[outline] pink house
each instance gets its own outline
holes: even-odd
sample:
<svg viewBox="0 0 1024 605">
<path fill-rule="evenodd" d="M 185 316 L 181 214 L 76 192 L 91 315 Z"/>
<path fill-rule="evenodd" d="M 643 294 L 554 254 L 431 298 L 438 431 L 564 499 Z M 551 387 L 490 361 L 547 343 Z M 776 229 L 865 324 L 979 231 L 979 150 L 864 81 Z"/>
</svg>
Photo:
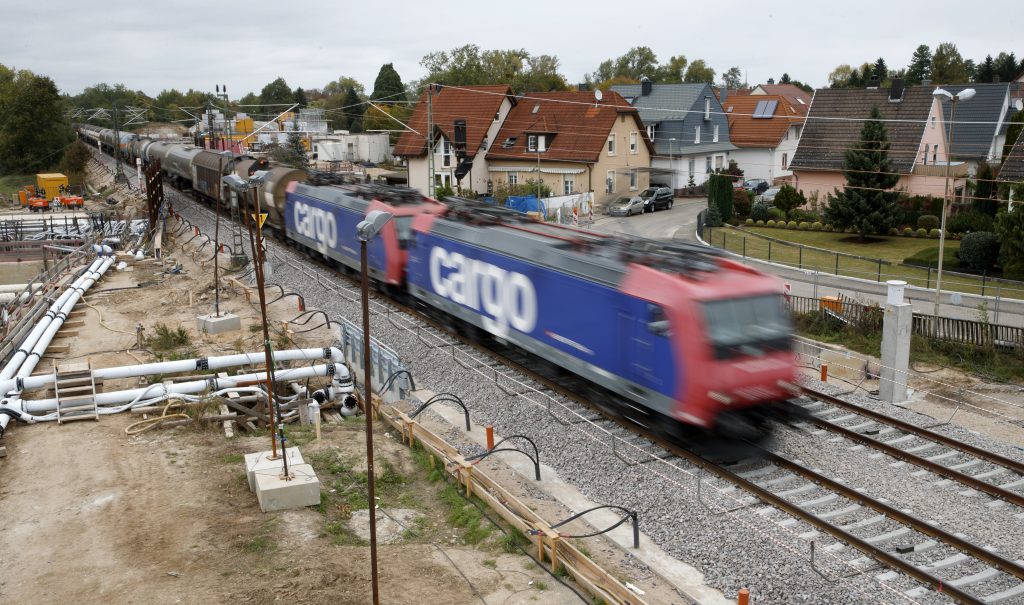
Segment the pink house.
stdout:
<svg viewBox="0 0 1024 605">
<path fill-rule="evenodd" d="M 884 119 L 890 146 L 888 155 L 893 171 L 901 176 L 895 188 L 910 195 L 928 195 L 942 197 L 945 191 L 947 154 L 943 113 L 940 103 L 932 95 L 933 87 L 920 86 L 904 87 L 901 81 L 895 79 L 891 88 L 843 89 L 820 89 L 815 92 L 799 143 L 790 165 L 793 172 L 793 185 L 811 199 L 826 200 L 828 195 L 847 184 L 842 171 L 846 151 L 858 142 L 863 124 L 873 107 L 878 107 Z M 966 164 L 954 161 L 950 166 L 950 187 L 962 190 L 967 174 Z"/>
</svg>

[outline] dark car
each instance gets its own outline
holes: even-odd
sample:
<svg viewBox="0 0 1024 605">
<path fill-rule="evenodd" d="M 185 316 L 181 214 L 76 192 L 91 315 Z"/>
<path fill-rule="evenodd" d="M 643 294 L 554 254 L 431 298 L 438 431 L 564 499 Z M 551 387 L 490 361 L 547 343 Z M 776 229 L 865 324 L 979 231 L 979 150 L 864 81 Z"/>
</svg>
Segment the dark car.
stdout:
<svg viewBox="0 0 1024 605">
<path fill-rule="evenodd" d="M 667 187 L 650 187 L 641 192 L 638 196 L 644 201 L 643 212 L 652 212 L 660 208 L 670 209 L 673 205 L 673 193 L 671 189 Z"/>
<path fill-rule="evenodd" d="M 756 194 L 761 194 L 770 187 L 770 183 L 766 180 L 762 179 L 750 179 L 744 182 L 743 188 Z"/>
</svg>

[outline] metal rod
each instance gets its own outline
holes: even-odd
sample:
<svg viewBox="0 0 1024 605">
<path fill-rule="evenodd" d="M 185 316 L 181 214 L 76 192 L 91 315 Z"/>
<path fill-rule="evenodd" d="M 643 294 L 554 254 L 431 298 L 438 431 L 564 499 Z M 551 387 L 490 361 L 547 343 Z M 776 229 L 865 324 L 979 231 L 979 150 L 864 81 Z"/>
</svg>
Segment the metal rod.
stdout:
<svg viewBox="0 0 1024 605">
<path fill-rule="evenodd" d="M 372 604 L 376 605 L 380 604 L 377 558 L 376 521 L 375 508 L 375 477 L 373 451 L 373 419 L 371 358 L 370 341 L 369 294 L 367 243 L 366 239 L 360 239 L 361 265 L 361 283 L 362 305 L 364 386 L 365 397 L 364 404 L 367 463 L 367 479 L 369 512 Z M 428 154 L 433 151 L 428 149 Z"/>
<path fill-rule="evenodd" d="M 245 217 L 253 253 L 254 271 L 261 308 L 262 324 L 267 371 L 267 390 L 268 394 L 267 409 L 270 420 L 270 429 L 272 445 L 272 458 L 277 459 L 277 446 L 276 421 L 273 406 L 274 397 L 273 384 L 271 377 L 273 370 L 272 354 L 269 348 L 269 330 L 266 313 L 264 286 L 262 267 L 262 256 L 259 249 L 262 245 L 259 237 L 254 234 L 253 224 L 257 220 L 250 220 L 247 211 Z M 253 208 L 257 209 L 258 195 L 254 187 L 253 192 Z"/>
</svg>

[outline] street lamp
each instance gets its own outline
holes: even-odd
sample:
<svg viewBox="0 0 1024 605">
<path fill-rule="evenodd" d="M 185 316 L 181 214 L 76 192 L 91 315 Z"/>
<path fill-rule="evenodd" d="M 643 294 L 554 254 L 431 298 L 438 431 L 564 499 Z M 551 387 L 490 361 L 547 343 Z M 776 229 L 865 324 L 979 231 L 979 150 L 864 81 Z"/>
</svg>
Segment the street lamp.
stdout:
<svg viewBox="0 0 1024 605">
<path fill-rule="evenodd" d="M 674 149 L 677 138 L 670 138 L 670 167 L 671 171 L 670 182 L 671 187 L 675 192 L 675 174 L 676 172 L 674 168 Z"/>
<path fill-rule="evenodd" d="M 934 308 L 935 324 L 935 330 L 938 331 L 938 319 L 940 309 L 942 274 L 947 211 L 950 192 L 949 182 L 951 159 L 951 148 L 952 134 L 955 123 L 955 113 L 958 102 L 970 100 L 976 93 L 975 89 L 967 88 L 955 95 L 942 88 L 936 88 L 933 92 L 933 97 L 940 100 L 944 97 L 948 98 L 951 103 L 950 123 L 947 129 L 945 181 L 945 187 L 941 219 L 935 302 Z"/>
<path fill-rule="evenodd" d="M 374 605 L 379 605 L 379 592 L 377 566 L 377 553 L 375 507 L 375 482 L 373 452 L 373 421 L 371 357 L 370 339 L 368 262 L 367 243 L 382 230 L 385 225 L 393 218 L 393 214 L 383 211 L 371 211 L 357 226 L 357 233 L 360 240 L 363 344 L 364 390 L 365 395 L 364 406 L 367 459 L 367 475 L 370 535 L 371 575 L 372 601 Z"/>
</svg>

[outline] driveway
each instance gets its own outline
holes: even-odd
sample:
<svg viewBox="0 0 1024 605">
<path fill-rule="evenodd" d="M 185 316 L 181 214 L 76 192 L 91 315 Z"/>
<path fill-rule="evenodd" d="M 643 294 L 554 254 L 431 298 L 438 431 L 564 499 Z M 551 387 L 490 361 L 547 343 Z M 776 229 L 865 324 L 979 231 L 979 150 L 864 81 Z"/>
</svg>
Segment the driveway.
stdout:
<svg viewBox="0 0 1024 605">
<path fill-rule="evenodd" d="M 601 216 L 595 220 L 593 230 L 605 233 L 619 233 L 653 239 L 674 239 L 697 243 L 695 235 L 698 214 L 707 207 L 707 198 L 676 198 L 671 209 L 636 215 L 629 217 L 619 217 Z"/>
</svg>

